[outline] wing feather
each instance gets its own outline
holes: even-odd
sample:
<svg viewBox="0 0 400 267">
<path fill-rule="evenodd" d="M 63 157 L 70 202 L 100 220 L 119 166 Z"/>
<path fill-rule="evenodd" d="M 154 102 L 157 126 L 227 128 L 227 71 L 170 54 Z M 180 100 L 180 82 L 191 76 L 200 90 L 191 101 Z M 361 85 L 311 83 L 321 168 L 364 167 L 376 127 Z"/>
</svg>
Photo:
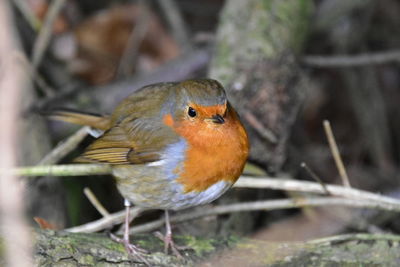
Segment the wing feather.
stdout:
<svg viewBox="0 0 400 267">
<path fill-rule="evenodd" d="M 161 160 L 161 155 L 166 146 L 179 141 L 179 137 L 175 131 L 163 123 L 161 111 L 157 108 L 148 108 L 151 107 L 163 107 L 164 103 L 167 98 L 174 83 L 166 83 L 147 86 L 135 92 L 120 103 L 111 116 L 108 130 L 91 144 L 87 149 L 76 161 L 81 162 L 119 164 L 144 164 Z"/>
<path fill-rule="evenodd" d="M 95 140 L 86 150 L 82 155 L 75 160 L 76 162 L 93 163 L 106 163 L 118 165 L 127 164 L 143 164 L 161 160 L 161 153 L 167 144 L 169 144 L 174 138 L 170 139 L 176 134 L 171 133 L 171 129 L 160 122 L 157 127 L 157 123 L 153 122 L 153 127 L 148 127 L 150 122 L 144 123 L 141 118 L 127 123 L 122 122 L 104 133 L 101 137 Z"/>
</svg>

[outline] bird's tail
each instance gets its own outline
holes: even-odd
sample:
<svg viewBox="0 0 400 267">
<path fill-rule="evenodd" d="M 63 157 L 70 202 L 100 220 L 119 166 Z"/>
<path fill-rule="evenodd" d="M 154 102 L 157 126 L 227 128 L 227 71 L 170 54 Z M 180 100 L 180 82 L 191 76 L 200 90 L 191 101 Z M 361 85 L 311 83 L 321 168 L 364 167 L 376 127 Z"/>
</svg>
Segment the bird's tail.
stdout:
<svg viewBox="0 0 400 267">
<path fill-rule="evenodd" d="M 51 119 L 58 120 L 75 124 L 89 126 L 104 131 L 108 130 L 111 126 L 111 120 L 110 116 L 104 116 L 96 114 L 87 113 L 71 110 L 64 109 L 60 110 L 52 111 L 44 114 Z"/>
</svg>

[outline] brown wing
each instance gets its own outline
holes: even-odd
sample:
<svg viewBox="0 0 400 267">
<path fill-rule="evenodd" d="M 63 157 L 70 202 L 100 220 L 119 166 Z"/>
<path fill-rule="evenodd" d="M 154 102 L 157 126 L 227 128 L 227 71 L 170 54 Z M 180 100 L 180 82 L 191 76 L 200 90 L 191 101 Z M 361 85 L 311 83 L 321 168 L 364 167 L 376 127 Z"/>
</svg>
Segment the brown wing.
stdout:
<svg viewBox="0 0 400 267">
<path fill-rule="evenodd" d="M 179 140 L 178 135 L 169 127 L 163 123 L 160 113 L 160 109 L 154 107 L 163 107 L 166 100 L 170 94 L 170 90 L 175 83 L 164 83 L 146 86 L 132 94 L 121 102 L 116 108 L 111 116 L 108 130 L 92 144 L 87 149 L 76 161 L 83 162 L 121 164 L 141 164 L 160 160 L 161 153 L 167 145 Z"/>
<path fill-rule="evenodd" d="M 74 161 L 78 162 L 95 163 L 124 164 L 142 164 L 160 160 L 161 154 L 166 145 L 173 142 L 176 138 L 176 134 L 172 132 L 170 128 L 157 121 L 152 121 L 149 119 L 136 119 L 131 122 L 128 117 L 127 119 L 114 126 L 91 144 L 83 154 Z"/>
</svg>

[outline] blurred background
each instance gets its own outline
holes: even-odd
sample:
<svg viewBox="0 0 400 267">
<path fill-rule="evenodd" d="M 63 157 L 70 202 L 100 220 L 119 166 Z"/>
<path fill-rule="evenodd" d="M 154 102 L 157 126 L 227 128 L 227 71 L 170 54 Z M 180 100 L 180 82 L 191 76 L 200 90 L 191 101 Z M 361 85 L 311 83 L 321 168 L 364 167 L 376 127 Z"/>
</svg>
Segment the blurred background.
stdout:
<svg viewBox="0 0 400 267">
<path fill-rule="evenodd" d="M 78 130 L 78 126 L 47 120 L 37 113 L 62 107 L 106 114 L 124 97 L 146 84 L 200 77 L 215 78 L 223 84 L 249 132 L 251 144 L 251 154 L 246 173 L 314 181 L 300 165 L 303 161 L 327 184 L 342 184 L 322 128 L 323 119 L 330 120 L 352 187 L 399 197 L 400 118 L 400 2 L 396 0 L 362 1 L 333 0 L 295 1 L 185 0 L 165 1 L 13 0 L 12 5 L 16 25 L 26 57 L 21 59 L 32 80 L 32 87 L 22 93 L 20 110 L 19 165 L 36 165 L 57 144 Z M 359 232 L 399 233 L 400 226 L 397 214 L 346 208 L 322 208 L 252 212 L 202 218 L 173 226 L 175 232 L 204 236 L 236 234 L 264 240 L 302 240 L 340 233 Z M 83 194 L 83 187 L 89 187 L 110 213 L 123 209 L 123 203 L 110 176 L 72 178 L 41 178 L 29 180 L 27 205 L 31 223 L 35 224 L 33 217 L 40 217 L 60 229 L 102 218 Z M 269 190 L 233 189 L 211 205 L 289 197 L 300 198 L 305 195 Z M 93 139 L 87 136 L 80 145 L 56 163 L 70 163 Z M 132 223 L 138 224 L 163 216 L 161 211 L 148 211 Z"/>
</svg>

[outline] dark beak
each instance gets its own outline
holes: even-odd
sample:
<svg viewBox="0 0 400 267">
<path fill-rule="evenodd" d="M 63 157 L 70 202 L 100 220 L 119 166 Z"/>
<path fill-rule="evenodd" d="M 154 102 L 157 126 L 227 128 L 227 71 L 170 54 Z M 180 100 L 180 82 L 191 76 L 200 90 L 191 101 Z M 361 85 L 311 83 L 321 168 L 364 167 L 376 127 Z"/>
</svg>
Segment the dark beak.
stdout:
<svg viewBox="0 0 400 267">
<path fill-rule="evenodd" d="M 217 114 L 212 116 L 212 121 L 215 123 L 219 124 L 223 124 L 225 121 L 223 117 L 221 115 Z"/>
</svg>

